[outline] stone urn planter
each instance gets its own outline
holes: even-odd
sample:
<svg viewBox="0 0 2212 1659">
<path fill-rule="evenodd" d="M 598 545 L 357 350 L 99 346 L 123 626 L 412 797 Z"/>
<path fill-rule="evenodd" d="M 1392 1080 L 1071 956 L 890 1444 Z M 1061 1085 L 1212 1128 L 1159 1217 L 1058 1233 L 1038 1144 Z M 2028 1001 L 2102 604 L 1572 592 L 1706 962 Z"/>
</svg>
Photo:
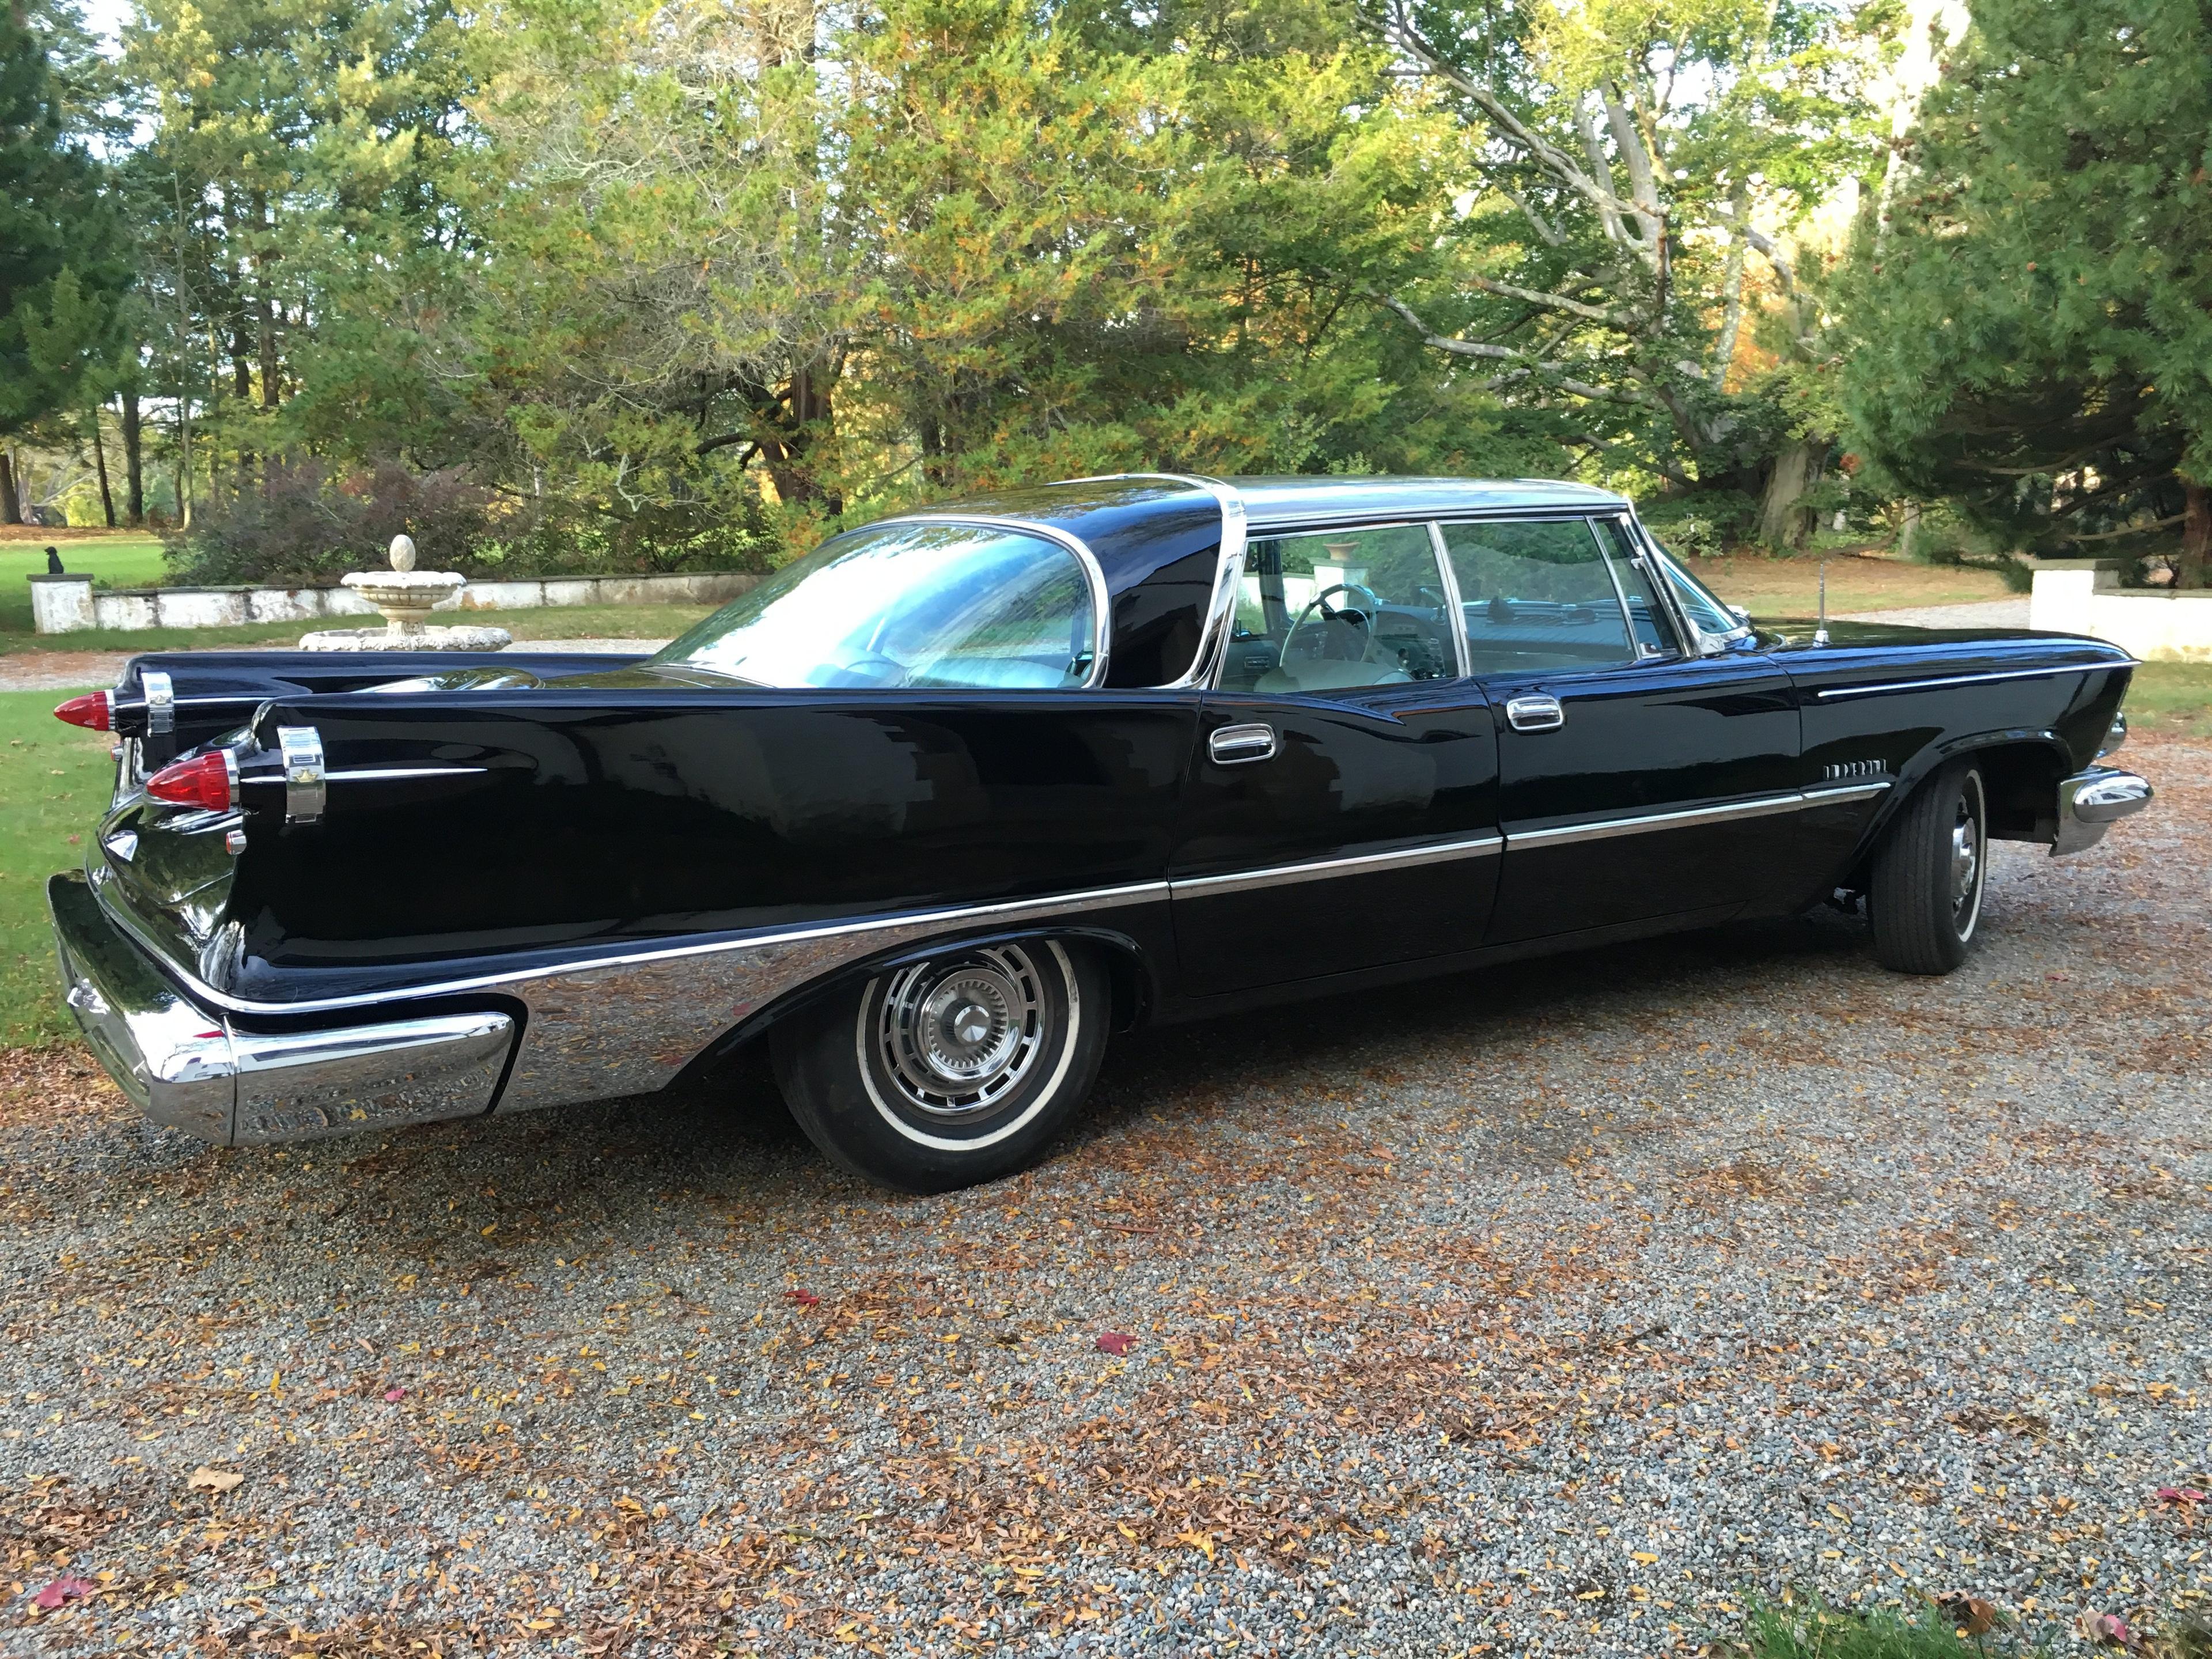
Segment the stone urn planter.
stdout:
<svg viewBox="0 0 2212 1659">
<path fill-rule="evenodd" d="M 427 622 L 437 605 L 453 596 L 467 580 L 459 573 L 415 571 L 416 547 L 410 537 L 396 535 L 389 546 L 389 571 L 348 573 L 340 580 L 372 605 L 387 619 L 385 628 L 322 630 L 306 635 L 300 641 L 302 649 L 326 651 L 498 651 L 512 642 L 507 630 L 487 626 L 429 626 Z"/>
</svg>

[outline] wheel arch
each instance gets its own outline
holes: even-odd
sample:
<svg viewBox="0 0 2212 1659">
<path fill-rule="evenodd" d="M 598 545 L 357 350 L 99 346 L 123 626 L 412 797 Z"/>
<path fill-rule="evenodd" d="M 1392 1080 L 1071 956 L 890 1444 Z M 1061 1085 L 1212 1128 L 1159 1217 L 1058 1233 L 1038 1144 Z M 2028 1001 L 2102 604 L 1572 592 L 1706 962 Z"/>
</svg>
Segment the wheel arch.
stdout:
<svg viewBox="0 0 2212 1659">
<path fill-rule="evenodd" d="M 1159 969 L 1142 944 L 1118 929 L 1073 923 L 1040 924 L 982 933 L 953 933 L 923 942 L 912 942 L 838 967 L 781 994 L 712 1040 L 670 1079 L 672 1090 L 697 1082 L 732 1063 L 783 1022 L 863 985 L 878 975 L 959 950 L 1013 943 L 1084 944 L 1096 949 L 1106 964 L 1113 994 L 1111 1029 L 1119 1034 L 1144 1024 L 1161 1000 Z"/>
<path fill-rule="evenodd" d="M 2051 844 L 2057 833 L 2057 785 L 2075 767 L 2067 744 L 2053 730 L 2022 728 L 1954 737 L 1925 746 L 1906 767 L 1865 832 L 1843 887 L 1863 890 L 1874 852 L 1909 802 L 1942 768 L 1960 759 L 1972 759 L 1982 773 L 1990 838 Z"/>
</svg>

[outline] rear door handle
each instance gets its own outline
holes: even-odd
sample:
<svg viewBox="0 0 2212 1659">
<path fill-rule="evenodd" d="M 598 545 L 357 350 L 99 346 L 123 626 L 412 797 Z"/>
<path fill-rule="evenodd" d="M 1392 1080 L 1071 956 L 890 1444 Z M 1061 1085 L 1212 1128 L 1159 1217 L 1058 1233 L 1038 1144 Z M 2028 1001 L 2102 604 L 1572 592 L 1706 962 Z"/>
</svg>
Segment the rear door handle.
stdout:
<svg viewBox="0 0 2212 1659">
<path fill-rule="evenodd" d="M 1543 732 L 1559 729 L 1565 725 L 1565 713 L 1559 698 L 1547 694 L 1532 694 L 1512 698 L 1505 704 L 1508 723 L 1516 730 L 1524 732 Z"/>
<path fill-rule="evenodd" d="M 1277 750 L 1276 734 L 1272 727 L 1263 723 L 1224 726 L 1212 732 L 1207 741 L 1209 757 L 1218 764 L 1230 765 L 1273 759 Z"/>
</svg>

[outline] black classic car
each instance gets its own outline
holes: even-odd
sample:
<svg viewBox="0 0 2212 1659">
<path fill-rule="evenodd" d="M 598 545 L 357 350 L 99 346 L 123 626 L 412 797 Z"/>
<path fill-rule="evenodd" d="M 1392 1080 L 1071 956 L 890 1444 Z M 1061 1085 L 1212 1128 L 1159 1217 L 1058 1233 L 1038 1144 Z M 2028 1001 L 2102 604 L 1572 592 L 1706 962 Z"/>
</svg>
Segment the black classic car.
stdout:
<svg viewBox="0 0 2212 1659">
<path fill-rule="evenodd" d="M 2120 740 L 2131 659 L 2091 638 L 1844 625 L 1784 635 L 1754 630 L 1662 550 L 1621 496 L 1561 483 L 1123 476 L 1009 492 L 840 534 L 650 657 L 263 653 L 143 655 L 118 686 L 58 711 L 118 734 L 116 792 L 84 868 L 49 884 L 70 1002 L 102 1062 L 155 1119 L 220 1143 L 244 1144 L 640 1094 L 712 1073 L 742 1047 L 765 1042 L 792 1112 L 832 1159 L 884 1183 L 930 1191 L 1000 1176 L 1035 1160 L 1086 1093 L 1112 1031 L 1832 902 L 1867 909 L 1875 956 L 1905 973 L 1948 972 L 1978 937 L 1990 837 L 2081 849 L 2151 798 L 2143 780 L 2098 763 Z"/>
</svg>

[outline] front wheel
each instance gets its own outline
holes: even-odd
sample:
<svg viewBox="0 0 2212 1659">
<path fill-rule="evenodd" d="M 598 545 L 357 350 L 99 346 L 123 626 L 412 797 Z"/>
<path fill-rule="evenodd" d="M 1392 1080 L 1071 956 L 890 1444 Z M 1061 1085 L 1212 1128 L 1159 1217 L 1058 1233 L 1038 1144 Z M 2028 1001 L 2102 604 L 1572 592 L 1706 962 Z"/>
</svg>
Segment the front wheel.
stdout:
<svg viewBox="0 0 2212 1659">
<path fill-rule="evenodd" d="M 1969 761 L 1944 767 L 1916 793 L 1890 827 L 1874 858 L 1869 903 L 1877 958 L 1893 971 L 1944 975 L 1961 965 L 1975 937 L 1983 906 L 1988 851 L 1986 799 L 1981 774 Z"/>
<path fill-rule="evenodd" d="M 1094 951 L 1054 940 L 1026 940 L 962 949 L 887 972 L 772 1030 L 769 1044 L 779 1082 L 795 1120 L 827 1157 L 854 1173 L 904 1191 L 934 1194 L 999 1178 L 1034 1164 L 1088 1092 L 1103 1059 L 1110 1010 L 1110 983 Z"/>
</svg>

